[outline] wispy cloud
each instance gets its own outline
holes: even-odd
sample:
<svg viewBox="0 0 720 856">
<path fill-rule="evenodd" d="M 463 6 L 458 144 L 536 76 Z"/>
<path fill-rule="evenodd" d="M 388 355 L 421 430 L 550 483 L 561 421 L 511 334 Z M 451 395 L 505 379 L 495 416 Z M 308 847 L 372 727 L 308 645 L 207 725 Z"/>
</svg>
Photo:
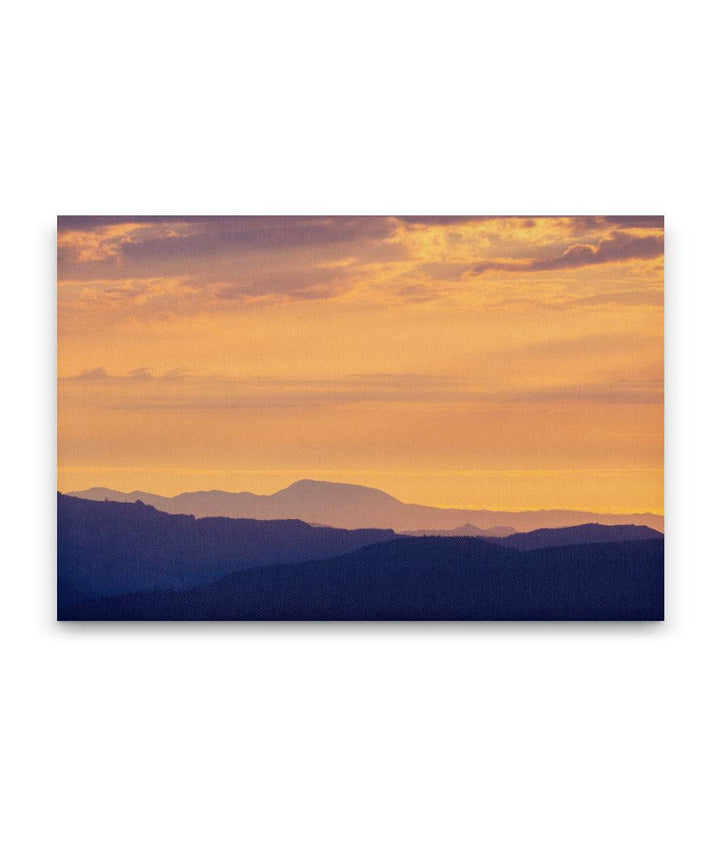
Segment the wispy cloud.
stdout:
<svg viewBox="0 0 720 856">
<path fill-rule="evenodd" d="M 475 264 L 471 269 L 474 274 L 481 274 L 491 271 L 536 272 L 580 268 L 592 265 L 658 258 L 664 254 L 664 243 L 662 235 L 652 235 L 638 236 L 618 230 L 609 237 L 596 243 L 571 244 L 561 254 L 545 258 L 537 258 L 526 260 L 489 259 Z"/>
<path fill-rule="evenodd" d="M 507 280 L 534 273 L 570 271 L 634 261 L 645 263 L 663 256 L 662 218 L 600 217 L 571 218 L 507 217 L 173 217 L 64 217 L 59 220 L 58 250 L 59 308 L 63 324 L 77 318 L 83 325 L 95 313 L 106 323 L 194 316 L 210 313 L 239 313 L 257 306 L 292 301 L 323 301 L 354 294 L 367 303 L 414 306 L 459 298 L 480 301 L 487 309 L 521 304 L 504 290 L 478 292 L 471 284 L 487 272 L 502 273 Z M 543 305 L 542 294 L 525 290 L 524 299 Z M 592 293 L 577 295 L 579 301 L 595 298 Z M 554 309 L 559 301 L 548 301 Z"/>
<path fill-rule="evenodd" d="M 624 291 L 608 292 L 577 298 L 572 302 L 577 306 L 587 305 L 592 306 L 601 305 L 635 305 L 662 306 L 664 302 L 664 293 L 662 289 L 656 288 L 647 288 Z"/>
<path fill-rule="evenodd" d="M 83 250 L 94 240 L 103 247 L 105 255 L 136 261 L 156 262 L 160 260 L 218 256 L 234 252 L 281 250 L 288 252 L 303 248 L 361 241 L 378 241 L 391 237 L 397 229 L 397 220 L 387 217 L 245 216 L 241 217 L 62 217 L 58 219 L 59 247 L 70 252 Z M 94 260 L 89 255 L 85 261 Z"/>
<path fill-rule="evenodd" d="M 452 404 L 549 403 L 567 401 L 590 401 L 607 403 L 642 404 L 662 402 L 663 393 L 662 379 L 595 378 L 582 382 L 539 386 L 525 385 L 481 384 L 463 376 L 404 374 L 360 374 L 308 379 L 280 377 L 234 377 L 226 375 L 193 375 L 182 368 L 157 376 L 147 371 L 111 376 L 101 367 L 70 378 L 60 379 L 63 384 L 91 383 L 96 389 L 96 405 L 141 410 L 153 409 L 216 410 L 258 408 L 321 407 L 370 403 L 392 405 L 402 403 Z M 106 396 L 97 395 L 98 385 L 105 386 Z"/>
<path fill-rule="evenodd" d="M 103 366 L 87 370 L 71 378 L 73 380 L 96 381 L 102 381 L 110 379 L 110 375 L 106 371 Z"/>
</svg>

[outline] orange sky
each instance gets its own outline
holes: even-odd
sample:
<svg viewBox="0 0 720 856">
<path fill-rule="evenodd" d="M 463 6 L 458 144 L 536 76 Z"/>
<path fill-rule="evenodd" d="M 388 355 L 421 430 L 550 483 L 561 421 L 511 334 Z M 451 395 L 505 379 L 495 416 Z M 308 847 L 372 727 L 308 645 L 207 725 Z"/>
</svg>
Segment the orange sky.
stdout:
<svg viewBox="0 0 720 856">
<path fill-rule="evenodd" d="M 663 231 L 661 218 L 426 218 L 352 217 L 325 218 L 62 217 L 58 229 L 59 417 L 59 490 L 78 490 L 95 485 L 168 494 L 210 488 L 272 492 L 304 476 L 380 487 L 404 500 L 437 505 L 515 509 L 549 507 L 628 511 L 663 511 Z"/>
</svg>

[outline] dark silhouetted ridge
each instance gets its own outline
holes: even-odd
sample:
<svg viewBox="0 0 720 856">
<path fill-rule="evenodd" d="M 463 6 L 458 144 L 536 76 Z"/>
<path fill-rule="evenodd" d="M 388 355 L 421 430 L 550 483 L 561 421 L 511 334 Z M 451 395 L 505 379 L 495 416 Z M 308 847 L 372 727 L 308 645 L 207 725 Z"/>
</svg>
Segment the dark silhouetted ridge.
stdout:
<svg viewBox="0 0 720 856">
<path fill-rule="evenodd" d="M 502 539 L 478 537 L 397 536 L 392 530 L 347 530 L 312 526 L 299 520 L 261 520 L 167 514 L 141 502 L 92 501 L 58 494 L 58 615 L 60 619 L 115 620 L 551 620 L 659 620 L 663 613 L 663 536 L 645 527 L 591 525 L 514 534 Z"/>
<path fill-rule="evenodd" d="M 190 591 L 157 591 L 113 597 L 68 606 L 61 617 L 82 620 L 660 620 L 663 616 L 663 539 L 560 547 L 522 551 L 478 538 L 405 537 L 365 547 L 341 556 L 299 564 L 249 568 Z"/>
<path fill-rule="evenodd" d="M 397 536 L 390 530 L 345 530 L 313 526 L 298 520 L 267 521 L 221 518 L 197 518 L 187 515 L 169 515 L 139 501 L 132 503 L 87 500 L 58 494 L 58 595 L 61 602 L 102 595 L 144 589 L 189 587 L 242 568 L 333 556 Z"/>
<path fill-rule="evenodd" d="M 557 529 L 540 529 L 529 532 L 516 533 L 499 539 L 499 543 L 519 549 L 528 550 L 546 547 L 579 544 L 595 544 L 627 541 L 654 540 L 663 539 L 663 534 L 646 526 L 628 525 L 620 525 L 612 526 L 596 524 L 595 523 Z"/>
</svg>

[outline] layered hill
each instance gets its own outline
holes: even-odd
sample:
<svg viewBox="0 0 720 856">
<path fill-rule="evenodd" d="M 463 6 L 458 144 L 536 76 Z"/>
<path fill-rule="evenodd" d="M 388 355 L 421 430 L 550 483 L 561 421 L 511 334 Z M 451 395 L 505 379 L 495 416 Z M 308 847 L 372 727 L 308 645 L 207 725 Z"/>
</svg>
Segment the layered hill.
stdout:
<svg viewBox="0 0 720 856">
<path fill-rule="evenodd" d="M 105 598 L 65 607 L 59 617 L 78 620 L 661 620 L 663 616 L 663 539 L 567 546 L 522 551 L 476 538 L 404 537 L 366 547 L 338 557 L 299 564 L 249 568 L 192 590 L 163 590 Z"/>
<path fill-rule="evenodd" d="M 242 568 L 331 557 L 366 545 L 397 537 L 391 530 L 343 530 L 326 527 L 315 527 L 298 520 L 266 521 L 206 517 L 200 520 L 188 515 L 170 515 L 140 501 L 129 503 L 86 500 L 58 494 L 58 591 L 61 602 L 108 594 L 146 589 L 189 587 Z"/>
<path fill-rule="evenodd" d="M 618 515 L 566 510 L 542 510 L 517 512 L 444 508 L 405 503 L 380 490 L 363 486 L 311 480 L 301 480 L 271 495 L 209 491 L 184 493 L 171 497 L 139 492 L 124 493 L 104 488 L 95 488 L 70 495 L 87 499 L 132 502 L 139 500 L 159 510 L 174 514 L 191 514 L 198 518 L 218 516 L 264 520 L 298 519 L 315 524 L 349 529 L 362 528 L 390 528 L 397 532 L 451 530 L 470 525 L 483 531 L 502 526 L 520 532 L 543 528 L 569 527 L 590 523 L 609 525 L 643 525 L 662 532 L 664 523 L 662 516 L 651 514 Z"/>
<path fill-rule="evenodd" d="M 138 501 L 131 503 L 86 500 L 58 495 L 58 617 L 70 620 L 195 620 L 268 619 L 527 620 L 654 620 L 662 617 L 664 537 L 641 526 L 585 526 L 520 533 L 500 539 L 477 537 L 398 536 L 390 530 L 343 530 L 313 526 L 297 520 L 269 521 L 171 515 Z"/>
<path fill-rule="evenodd" d="M 406 535 L 418 537 L 423 536 L 455 537 L 459 536 L 495 538 L 503 538 L 516 532 L 512 527 L 506 527 L 500 526 L 488 529 L 481 529 L 471 524 L 465 524 L 450 530 L 415 530 L 399 533 Z"/>
<path fill-rule="evenodd" d="M 597 524 L 584 524 L 584 525 L 555 529 L 548 528 L 512 534 L 505 537 L 491 539 L 500 544 L 522 550 L 530 550 L 551 547 L 584 544 L 596 544 L 632 541 L 663 540 L 663 534 L 649 527 L 634 525 L 619 525 L 613 526 Z"/>
</svg>

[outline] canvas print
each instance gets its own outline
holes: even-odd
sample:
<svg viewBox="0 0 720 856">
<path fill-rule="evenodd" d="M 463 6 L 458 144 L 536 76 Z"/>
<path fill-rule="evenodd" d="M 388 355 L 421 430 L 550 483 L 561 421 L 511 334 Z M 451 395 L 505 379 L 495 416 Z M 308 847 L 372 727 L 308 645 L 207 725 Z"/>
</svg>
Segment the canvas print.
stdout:
<svg viewBox="0 0 720 856">
<path fill-rule="evenodd" d="M 663 619 L 663 366 L 664 224 L 661 216 L 62 216 L 58 218 L 58 379 L 57 618 L 80 621 L 388 620 L 393 621 L 655 621 Z"/>
</svg>

